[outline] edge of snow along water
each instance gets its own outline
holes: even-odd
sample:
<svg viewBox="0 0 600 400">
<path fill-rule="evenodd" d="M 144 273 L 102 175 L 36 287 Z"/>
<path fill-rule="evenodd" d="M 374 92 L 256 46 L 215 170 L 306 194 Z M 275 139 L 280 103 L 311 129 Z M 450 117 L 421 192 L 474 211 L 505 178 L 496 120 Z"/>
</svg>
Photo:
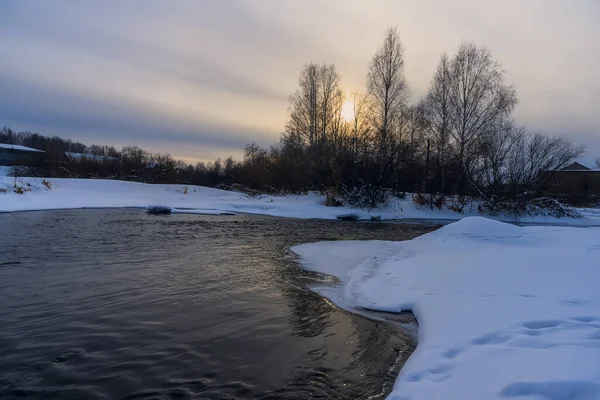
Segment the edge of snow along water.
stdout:
<svg viewBox="0 0 600 400">
<path fill-rule="evenodd" d="M 388 398 L 394 400 L 441 399 L 596 400 L 600 398 L 600 228 L 546 227 L 519 227 L 479 217 L 469 217 L 412 240 L 401 242 L 369 241 L 324 242 L 299 245 L 291 249 L 300 256 L 304 268 L 339 277 L 340 283 L 334 286 L 321 286 L 312 288 L 346 310 L 353 311 L 363 308 L 389 312 L 412 311 L 419 322 L 417 349 L 402 369 Z"/>
<path fill-rule="evenodd" d="M 82 208 L 115 208 L 126 207 L 145 208 L 150 205 L 157 205 L 173 209 L 174 213 L 218 214 L 233 213 L 260 214 L 280 217 L 334 219 L 344 215 L 355 214 L 361 220 L 420 220 L 455 221 L 467 216 L 478 215 L 477 210 L 466 210 L 464 214 L 458 213 L 445 208 L 441 210 L 434 210 L 416 205 L 408 195 L 406 199 L 395 198 L 389 206 L 374 210 L 365 210 L 347 206 L 337 207 L 325 207 L 323 195 L 315 193 L 300 195 L 277 196 L 265 195 L 250 197 L 242 193 L 191 185 L 165 184 L 147 184 L 123 181 L 92 179 L 68 179 L 18 178 L 18 185 L 24 189 L 24 194 L 18 194 L 13 192 L 14 178 L 0 175 L 0 212 L 4 212 Z M 521 222 L 528 223 L 565 224 L 586 226 L 600 225 L 600 212 L 596 210 L 583 210 L 584 218 L 555 218 L 543 216 L 522 218 Z"/>
</svg>

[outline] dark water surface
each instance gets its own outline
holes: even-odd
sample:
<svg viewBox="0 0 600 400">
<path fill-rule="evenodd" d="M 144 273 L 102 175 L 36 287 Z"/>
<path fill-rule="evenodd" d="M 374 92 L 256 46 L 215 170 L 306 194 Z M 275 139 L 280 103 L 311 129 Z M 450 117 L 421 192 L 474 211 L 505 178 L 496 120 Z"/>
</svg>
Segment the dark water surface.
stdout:
<svg viewBox="0 0 600 400">
<path fill-rule="evenodd" d="M 428 226 L 286 219 L 256 216 L 209 216 L 187 215 L 149 216 L 139 210 L 74 210 L 0 214 L 0 399 L 73 399 L 307 399 L 311 398 L 356 399 L 385 394 L 414 344 L 395 327 L 340 311 L 303 287 L 307 280 L 320 278 L 302 270 L 286 249 L 294 244 L 331 239 L 408 239 L 431 230 Z"/>
</svg>

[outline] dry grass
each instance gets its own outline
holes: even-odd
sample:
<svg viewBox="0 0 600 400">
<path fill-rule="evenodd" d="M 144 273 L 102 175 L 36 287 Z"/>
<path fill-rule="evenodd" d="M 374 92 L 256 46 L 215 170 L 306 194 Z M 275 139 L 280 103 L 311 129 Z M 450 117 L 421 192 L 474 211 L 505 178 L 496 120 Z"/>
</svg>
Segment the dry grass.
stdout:
<svg viewBox="0 0 600 400">
<path fill-rule="evenodd" d="M 29 187 L 17 186 L 15 185 L 13 189 L 15 194 L 24 194 L 27 192 L 32 192 L 32 189 Z"/>
</svg>

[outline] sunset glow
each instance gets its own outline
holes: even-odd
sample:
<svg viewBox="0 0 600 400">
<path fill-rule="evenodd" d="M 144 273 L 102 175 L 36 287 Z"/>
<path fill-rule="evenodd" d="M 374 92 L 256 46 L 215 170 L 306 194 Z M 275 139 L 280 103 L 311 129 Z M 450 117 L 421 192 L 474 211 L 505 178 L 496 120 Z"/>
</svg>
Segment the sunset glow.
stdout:
<svg viewBox="0 0 600 400">
<path fill-rule="evenodd" d="M 353 120 L 355 115 L 354 110 L 354 102 L 351 100 L 346 100 L 343 104 L 341 110 L 341 115 L 343 119 L 345 122 L 349 122 Z"/>
</svg>

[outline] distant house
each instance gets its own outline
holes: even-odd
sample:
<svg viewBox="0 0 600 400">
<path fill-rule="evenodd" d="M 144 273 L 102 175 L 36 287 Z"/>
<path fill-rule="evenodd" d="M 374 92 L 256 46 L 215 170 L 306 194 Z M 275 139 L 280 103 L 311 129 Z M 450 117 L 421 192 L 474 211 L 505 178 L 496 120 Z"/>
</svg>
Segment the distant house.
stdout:
<svg viewBox="0 0 600 400">
<path fill-rule="evenodd" d="M 564 167 L 560 169 L 558 170 L 560 171 L 591 171 L 591 169 L 577 162 L 574 162 Z"/>
<path fill-rule="evenodd" d="M 593 170 L 577 162 L 571 164 L 558 170 L 543 172 L 540 176 L 541 184 L 544 191 L 550 194 L 564 197 L 572 201 L 584 200 L 591 196 L 600 196 L 600 170 Z"/>
<path fill-rule="evenodd" d="M 12 166 L 16 165 L 33 166 L 41 166 L 45 158 L 46 153 L 40 150 L 18 145 L 6 144 L 0 143 L 0 166 Z"/>
</svg>

